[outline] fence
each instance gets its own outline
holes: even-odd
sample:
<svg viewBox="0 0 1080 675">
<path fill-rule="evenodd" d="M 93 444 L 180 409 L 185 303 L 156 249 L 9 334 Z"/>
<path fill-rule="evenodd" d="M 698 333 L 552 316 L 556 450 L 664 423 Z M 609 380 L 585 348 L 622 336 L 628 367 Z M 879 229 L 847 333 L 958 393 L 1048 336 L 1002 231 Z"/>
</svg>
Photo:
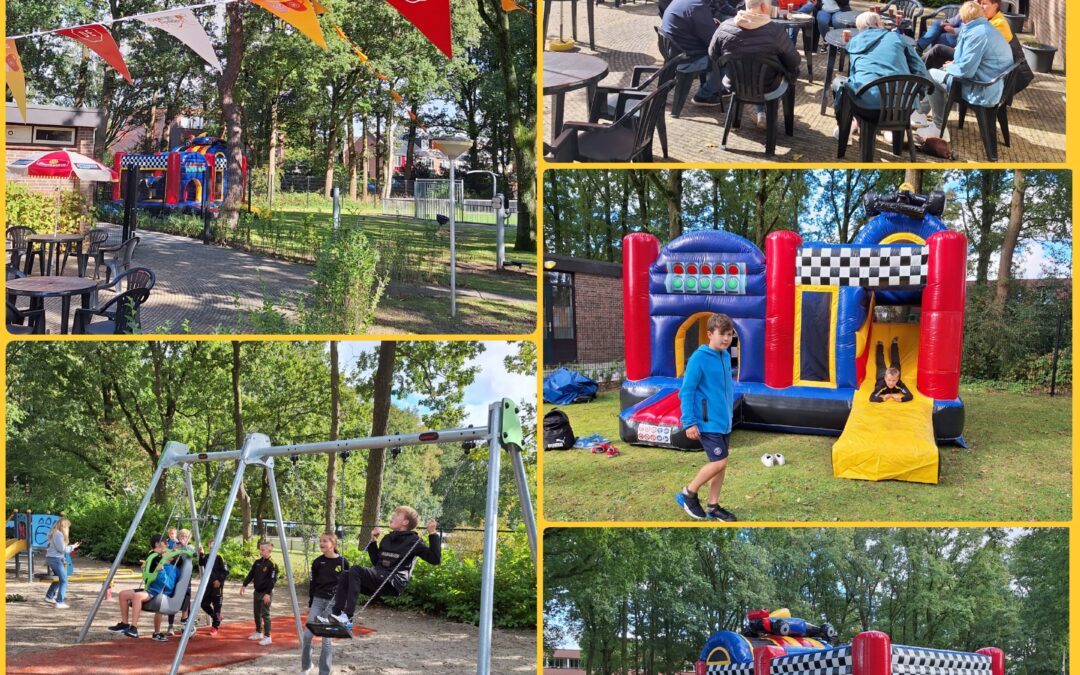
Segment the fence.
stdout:
<svg viewBox="0 0 1080 675">
<path fill-rule="evenodd" d="M 427 198 L 391 198 L 382 200 L 382 213 L 389 215 L 411 217 L 421 220 L 435 220 L 437 215 L 449 215 L 450 209 L 449 199 Z M 455 217 L 457 222 L 476 224 L 496 224 L 496 209 L 491 200 L 476 200 L 468 199 L 459 202 Z M 506 225 L 513 226 L 517 224 L 517 200 L 510 200 L 506 218 Z"/>
</svg>

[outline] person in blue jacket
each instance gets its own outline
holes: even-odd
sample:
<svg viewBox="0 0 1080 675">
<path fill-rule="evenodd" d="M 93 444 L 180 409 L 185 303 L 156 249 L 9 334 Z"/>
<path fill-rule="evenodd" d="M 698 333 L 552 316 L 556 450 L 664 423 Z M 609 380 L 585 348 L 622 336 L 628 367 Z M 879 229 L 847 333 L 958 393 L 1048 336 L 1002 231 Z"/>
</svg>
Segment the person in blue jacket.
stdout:
<svg viewBox="0 0 1080 675">
<path fill-rule="evenodd" d="M 681 404 L 681 421 L 687 438 L 700 441 L 706 453 L 708 463 L 700 469 L 694 479 L 675 496 L 677 503 L 693 518 L 735 521 L 736 517 L 717 503 L 725 475 L 732 424 L 733 388 L 731 357 L 728 350 L 734 337 L 734 328 L 731 318 L 723 314 L 712 314 L 707 323 L 708 344 L 699 346 L 688 361 L 679 393 Z M 706 509 L 702 508 L 697 493 L 705 483 L 710 483 L 709 495 Z"/>
<path fill-rule="evenodd" d="M 957 44 L 953 61 L 945 65 L 944 69 L 930 69 L 930 75 L 937 85 L 931 95 L 930 100 L 934 123 L 918 132 L 923 137 L 944 137 L 944 115 L 948 89 L 953 77 L 969 78 L 988 83 L 1013 65 L 1013 56 L 1009 43 L 998 29 L 987 20 L 980 4 L 970 0 L 962 5 L 959 12 L 963 25 Z M 993 106 L 1000 102 L 1004 87 L 1003 80 L 990 84 L 962 84 L 961 95 L 969 104 L 977 106 Z"/>
</svg>

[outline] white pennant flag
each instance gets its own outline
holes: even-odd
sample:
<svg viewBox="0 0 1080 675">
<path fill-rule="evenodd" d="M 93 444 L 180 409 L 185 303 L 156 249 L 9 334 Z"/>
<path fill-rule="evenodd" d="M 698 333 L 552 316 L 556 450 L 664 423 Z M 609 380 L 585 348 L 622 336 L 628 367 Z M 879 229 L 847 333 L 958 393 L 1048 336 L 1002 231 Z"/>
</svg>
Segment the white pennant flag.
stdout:
<svg viewBox="0 0 1080 675">
<path fill-rule="evenodd" d="M 136 17 L 141 21 L 148 25 L 165 31 L 177 38 L 201 57 L 216 70 L 221 71 L 221 66 L 208 36 L 204 29 L 190 9 L 183 8 L 174 10 L 168 10 Z"/>
</svg>

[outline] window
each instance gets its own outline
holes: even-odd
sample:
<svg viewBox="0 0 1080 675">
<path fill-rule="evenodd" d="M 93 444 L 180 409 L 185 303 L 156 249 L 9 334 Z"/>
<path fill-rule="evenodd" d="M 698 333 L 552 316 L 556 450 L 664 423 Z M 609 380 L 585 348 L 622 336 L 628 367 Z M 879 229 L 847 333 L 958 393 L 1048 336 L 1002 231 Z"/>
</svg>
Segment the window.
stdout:
<svg viewBox="0 0 1080 675">
<path fill-rule="evenodd" d="M 64 127 L 41 127 L 35 126 L 33 129 L 33 143 L 38 144 L 73 146 L 75 145 L 75 129 Z"/>
<path fill-rule="evenodd" d="M 547 278 L 550 290 L 550 329 L 551 337 L 555 339 L 571 339 L 575 338 L 574 331 L 573 278 L 571 274 L 558 272 L 547 272 Z"/>
</svg>

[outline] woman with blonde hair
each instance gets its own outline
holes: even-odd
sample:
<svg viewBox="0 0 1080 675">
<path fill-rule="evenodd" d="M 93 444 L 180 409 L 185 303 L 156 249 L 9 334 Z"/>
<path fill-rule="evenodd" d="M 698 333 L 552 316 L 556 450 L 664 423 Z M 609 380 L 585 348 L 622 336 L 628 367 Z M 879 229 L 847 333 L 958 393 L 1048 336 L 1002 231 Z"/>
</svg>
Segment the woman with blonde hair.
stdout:
<svg viewBox="0 0 1080 675">
<path fill-rule="evenodd" d="M 66 609 L 70 607 L 64 602 L 68 584 L 67 576 L 66 555 L 77 549 L 81 542 L 69 545 L 71 521 L 64 517 L 60 517 L 54 524 L 48 535 L 48 545 L 46 555 L 46 563 L 50 573 L 58 579 L 51 583 L 46 592 L 45 601 L 55 605 L 57 609 Z"/>
</svg>

